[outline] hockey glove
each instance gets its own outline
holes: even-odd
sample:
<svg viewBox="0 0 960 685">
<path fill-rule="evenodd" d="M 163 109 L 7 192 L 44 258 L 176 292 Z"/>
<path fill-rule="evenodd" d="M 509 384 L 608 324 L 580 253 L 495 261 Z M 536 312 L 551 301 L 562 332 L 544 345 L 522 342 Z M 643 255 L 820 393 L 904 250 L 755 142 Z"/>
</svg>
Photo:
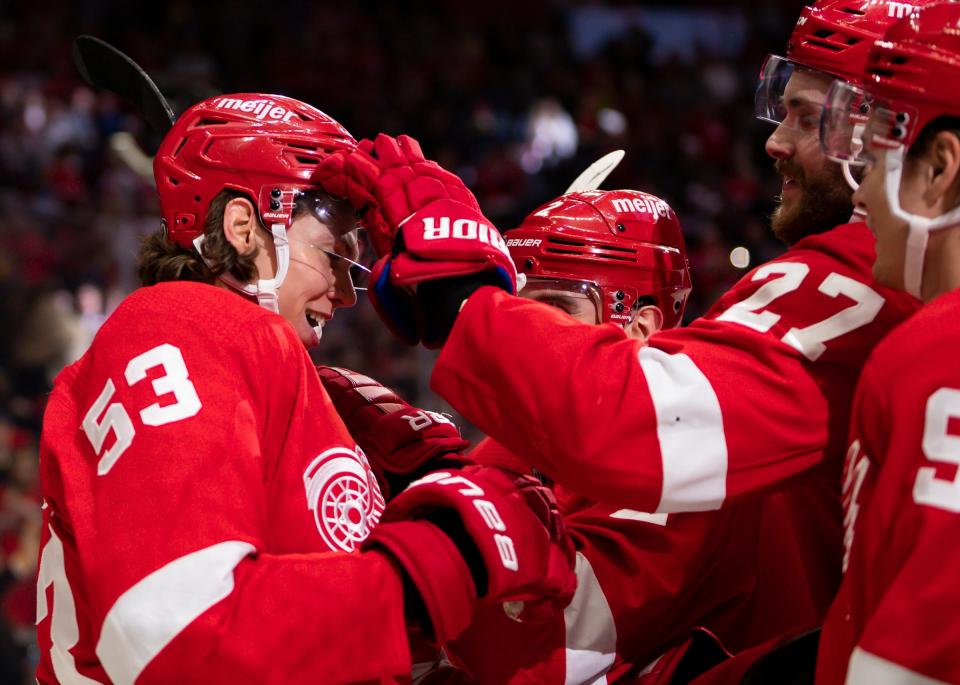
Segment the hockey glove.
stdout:
<svg viewBox="0 0 960 685">
<path fill-rule="evenodd" d="M 470 622 L 476 596 L 487 601 L 550 601 L 562 607 L 571 599 L 576 585 L 573 544 L 564 528 L 551 491 L 534 479 L 491 468 L 469 466 L 460 471 L 434 472 L 415 482 L 388 505 L 380 522 L 364 543 L 364 549 L 379 548 L 389 553 L 408 575 L 419 592 L 438 640 L 449 641 L 461 633 Z"/>
<path fill-rule="evenodd" d="M 317 366 L 319 376 L 338 413 L 353 437 L 365 453 L 388 501 L 408 486 L 410 482 L 430 471 L 459 468 L 469 462 L 462 454 L 470 442 L 463 439 L 455 425 L 443 415 L 413 407 L 391 390 L 366 376 L 341 368 Z"/>
<path fill-rule="evenodd" d="M 472 275 L 475 289 L 485 284 L 497 286 L 511 293 L 516 293 L 516 271 L 503 239 L 492 223 L 483 216 L 475 198 L 458 177 L 424 157 L 418 143 L 408 136 L 390 137 L 380 133 L 373 144 L 366 140 L 355 150 L 337 152 L 321 162 L 314 177 L 328 193 L 346 197 L 361 214 L 380 259 L 372 272 L 371 302 L 394 333 L 412 345 L 422 340 L 427 347 L 440 346 L 450 331 L 444 316 L 443 323 L 425 309 L 417 293 L 419 285 Z"/>
</svg>

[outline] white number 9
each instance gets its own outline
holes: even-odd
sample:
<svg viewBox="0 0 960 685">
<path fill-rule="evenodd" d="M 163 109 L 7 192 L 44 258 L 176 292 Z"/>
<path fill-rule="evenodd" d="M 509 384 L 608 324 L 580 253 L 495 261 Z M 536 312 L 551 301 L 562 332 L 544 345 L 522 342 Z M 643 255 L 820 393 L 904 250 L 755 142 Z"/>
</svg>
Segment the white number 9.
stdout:
<svg viewBox="0 0 960 685">
<path fill-rule="evenodd" d="M 913 490 L 914 501 L 919 504 L 932 506 L 960 514 L 960 436 L 948 434 L 948 426 L 951 418 L 960 418 L 960 390 L 949 388 L 940 388 L 929 397 L 926 407 L 922 448 L 924 456 L 931 461 L 958 465 L 954 478 L 938 478 L 936 467 L 926 466 L 919 468 Z"/>
</svg>

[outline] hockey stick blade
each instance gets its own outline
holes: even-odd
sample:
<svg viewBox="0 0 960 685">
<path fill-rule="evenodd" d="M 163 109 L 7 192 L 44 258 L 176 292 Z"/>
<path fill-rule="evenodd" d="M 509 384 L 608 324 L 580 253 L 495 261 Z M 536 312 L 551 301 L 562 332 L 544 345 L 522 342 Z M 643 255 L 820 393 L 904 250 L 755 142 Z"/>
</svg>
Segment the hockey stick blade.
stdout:
<svg viewBox="0 0 960 685">
<path fill-rule="evenodd" d="M 74 40 L 73 47 L 74 62 L 83 79 L 91 86 L 113 92 L 134 104 L 157 134 L 164 136 L 172 127 L 175 117 L 171 107 L 152 80 L 133 60 L 113 46 L 98 38 L 87 35 L 80 35 Z"/>
<path fill-rule="evenodd" d="M 618 165 L 625 155 L 624 150 L 616 150 L 605 155 L 593 163 L 579 175 L 563 194 L 597 189 L 609 175 Z"/>
</svg>

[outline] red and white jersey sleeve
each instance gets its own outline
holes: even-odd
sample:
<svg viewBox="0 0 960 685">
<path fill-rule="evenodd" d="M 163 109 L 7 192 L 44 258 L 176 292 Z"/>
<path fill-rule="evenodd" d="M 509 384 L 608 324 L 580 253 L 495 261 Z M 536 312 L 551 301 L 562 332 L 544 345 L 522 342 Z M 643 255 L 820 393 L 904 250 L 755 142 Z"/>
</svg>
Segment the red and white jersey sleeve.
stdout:
<svg viewBox="0 0 960 685">
<path fill-rule="evenodd" d="M 845 512 L 845 579 L 825 622 L 818 659 L 817 683 L 906 683 L 922 685 L 960 682 L 960 522 L 960 368 L 955 361 L 960 338 L 960 292 L 954 291 L 935 300 L 879 345 L 865 367 L 856 395 L 849 448 L 843 483 Z"/>
<path fill-rule="evenodd" d="M 801 509 L 778 495 L 735 502 L 721 511 L 678 514 L 649 514 L 585 500 L 558 488 L 556 495 L 568 530 L 577 545 L 577 592 L 565 611 L 520 623 L 507 617 L 500 606 L 482 605 L 468 631 L 447 649 L 450 659 L 482 683 L 583 683 L 610 682 L 645 671 L 665 652 L 689 639 L 692 629 L 702 625 L 719 634 L 736 650 L 751 646 L 789 629 L 818 625 L 836 585 L 833 579 L 821 588 L 807 570 L 791 528 L 819 503 Z M 480 463 L 510 465 L 516 459 L 493 441 L 484 441 L 469 456 Z"/>
<path fill-rule="evenodd" d="M 401 580 L 389 560 L 377 554 L 349 553 L 376 523 L 384 504 L 368 466 L 336 415 L 301 344 L 286 322 L 224 290 L 199 284 L 175 283 L 146 288 L 130 296 L 104 325 L 87 354 L 58 377 L 44 417 L 41 463 L 45 508 L 38 588 L 39 683 L 297 683 L 369 681 L 409 673 L 410 659 L 404 624 Z"/>
<path fill-rule="evenodd" d="M 434 368 L 432 387 L 475 425 L 564 486 L 598 500 L 633 509 L 660 513 L 718 509 L 727 501 L 774 485 L 824 460 L 826 454 L 842 454 L 853 388 L 864 359 L 877 340 L 920 305 L 912 297 L 876 286 L 872 281 L 873 237 L 859 222 L 803 239 L 780 258 L 755 269 L 724 295 L 708 314 L 685 328 L 660 332 L 644 348 L 613 325 L 586 326 L 545 305 L 483 287 L 467 300 Z"/>
</svg>

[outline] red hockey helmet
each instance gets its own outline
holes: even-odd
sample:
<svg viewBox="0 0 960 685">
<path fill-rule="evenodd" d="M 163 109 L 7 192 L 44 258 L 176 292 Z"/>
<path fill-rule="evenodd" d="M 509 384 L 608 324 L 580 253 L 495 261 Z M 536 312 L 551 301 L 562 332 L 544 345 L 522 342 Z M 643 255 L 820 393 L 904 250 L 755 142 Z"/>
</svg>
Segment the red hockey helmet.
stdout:
<svg viewBox="0 0 960 685">
<path fill-rule="evenodd" d="M 831 158 L 855 164 L 873 163 L 872 149 L 887 149 L 884 161 L 884 185 L 888 206 L 893 214 L 908 224 L 910 233 L 906 249 L 904 283 L 907 291 L 920 298 L 925 250 L 929 231 L 960 224 L 960 207 L 934 218 L 915 215 L 904 210 L 900 203 L 899 193 L 906 152 L 927 125 L 941 116 L 960 117 L 960 91 L 956 88 L 960 80 L 960 3 L 944 2 L 918 8 L 910 17 L 897 23 L 888 30 L 883 39 L 874 44 L 865 68 L 863 88 L 837 81 L 831 87 L 823 120 L 822 146 Z M 857 118 L 849 114 L 859 105 L 861 114 Z"/>
<path fill-rule="evenodd" d="M 680 225 L 674 212 L 664 200 L 646 193 L 630 190 L 594 190 L 564 195 L 542 206 L 529 215 L 519 227 L 507 232 L 507 246 L 520 274 L 524 274 L 528 284 L 546 280 L 565 283 L 582 292 L 592 293 L 601 322 L 629 323 L 634 307 L 648 299 L 662 310 L 665 328 L 679 326 L 691 287 L 690 274 Z"/>
<path fill-rule="evenodd" d="M 219 96 L 202 101 L 183 113 L 165 137 L 154 160 L 154 173 L 160 200 L 162 216 L 171 240 L 182 247 L 191 248 L 195 238 L 202 234 L 204 222 L 211 200 L 225 188 L 244 192 L 256 204 L 265 227 L 278 222 L 289 227 L 296 192 L 314 187 L 309 180 L 320 159 L 332 152 L 355 147 L 357 142 L 340 124 L 316 108 L 295 99 L 277 95 L 242 93 Z"/>
<path fill-rule="evenodd" d="M 929 0 L 912 0 L 908 2 L 893 2 L 889 0 L 821 0 L 803 9 L 787 44 L 786 57 L 769 54 L 762 67 L 755 100 L 756 114 L 758 118 L 780 124 L 785 116 L 781 100 L 787 82 L 796 66 L 817 70 L 841 79 L 855 83 L 861 83 L 865 63 L 873 42 L 881 37 L 892 24 L 911 13 L 914 8 L 929 3 Z"/>
</svg>

